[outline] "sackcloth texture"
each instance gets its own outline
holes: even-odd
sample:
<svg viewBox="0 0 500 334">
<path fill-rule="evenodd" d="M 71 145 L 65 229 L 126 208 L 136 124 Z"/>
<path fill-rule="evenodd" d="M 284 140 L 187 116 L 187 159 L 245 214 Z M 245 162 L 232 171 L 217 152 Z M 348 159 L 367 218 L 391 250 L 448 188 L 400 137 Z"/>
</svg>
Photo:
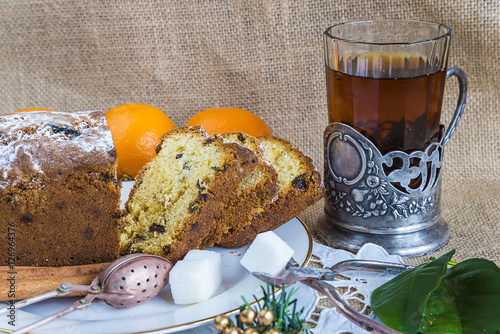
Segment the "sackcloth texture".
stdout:
<svg viewBox="0 0 500 334">
<path fill-rule="evenodd" d="M 467 107 L 458 128 L 445 149 L 442 194 L 442 213 L 451 227 L 451 240 L 447 246 L 432 255 L 439 255 L 453 248 L 457 248 L 456 261 L 481 256 L 500 263 L 500 206 L 500 172 L 499 102 L 500 80 L 500 3 L 496 1 L 443 1 L 439 0 L 363 1 L 359 0 L 257 1 L 108 1 L 86 0 L 54 1 L 2 0 L 0 6 L 0 115 L 26 107 L 44 107 L 59 111 L 104 110 L 125 103 L 146 103 L 160 108 L 180 127 L 192 116 L 203 109 L 225 106 L 239 107 L 252 111 L 268 123 L 275 135 L 288 139 L 313 159 L 319 170 L 323 171 L 323 132 L 328 122 L 322 38 L 326 28 L 337 23 L 356 20 L 394 18 L 407 18 L 438 22 L 453 28 L 449 67 L 463 67 L 469 78 Z M 447 81 L 441 122 L 447 125 L 454 111 L 458 94 L 458 84 L 454 78 Z M 300 215 L 315 239 L 315 222 L 324 209 L 323 200 Z M 428 260 L 427 256 L 406 260 L 412 265 Z"/>
</svg>

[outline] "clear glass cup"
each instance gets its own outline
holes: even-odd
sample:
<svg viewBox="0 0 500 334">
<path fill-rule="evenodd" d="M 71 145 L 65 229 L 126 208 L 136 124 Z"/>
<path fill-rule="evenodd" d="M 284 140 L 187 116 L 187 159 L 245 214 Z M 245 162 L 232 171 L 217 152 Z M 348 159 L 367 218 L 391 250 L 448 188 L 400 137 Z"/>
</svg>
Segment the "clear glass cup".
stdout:
<svg viewBox="0 0 500 334">
<path fill-rule="evenodd" d="M 397 149 L 407 152 L 424 149 L 429 143 L 438 140 L 442 101 L 444 91 L 451 34 L 451 29 L 438 23 L 416 21 L 382 20 L 345 23 L 333 26 L 326 30 L 324 37 L 329 122 L 340 122 L 351 125 L 370 139 L 383 154 Z"/>
<path fill-rule="evenodd" d="M 323 235 L 339 231 L 326 232 L 325 222 L 344 231 L 365 233 L 366 237 L 359 240 L 370 242 L 372 236 L 389 235 L 411 237 L 410 233 L 437 228 L 440 217 L 440 175 L 442 150 L 455 130 L 465 106 L 466 96 L 466 75 L 460 68 L 448 68 L 448 59 L 452 29 L 439 23 L 413 20 L 375 20 L 343 23 L 329 27 L 324 34 L 324 46 L 329 125 L 325 131 L 325 183 L 327 190 L 325 207 L 326 219 L 322 218 L 319 230 Z M 453 119 L 446 132 L 440 122 L 446 78 L 456 75 L 460 86 L 459 101 Z M 385 197 L 404 198 L 418 206 L 427 198 L 432 198 L 427 210 L 419 210 L 410 214 L 411 208 L 391 211 L 392 199 Z M 448 232 L 441 220 L 441 240 L 430 242 L 434 248 L 447 240 Z M 345 248 L 354 250 L 353 242 L 336 240 L 327 236 L 334 243 L 344 244 Z M 397 244 L 392 249 L 405 253 L 404 246 Z M 377 194 L 370 186 L 385 185 Z M 366 137 L 373 149 L 363 141 Z M 392 247 L 388 236 L 387 247 Z M 375 205 L 373 201 L 374 195 L 378 197 Z"/>
</svg>

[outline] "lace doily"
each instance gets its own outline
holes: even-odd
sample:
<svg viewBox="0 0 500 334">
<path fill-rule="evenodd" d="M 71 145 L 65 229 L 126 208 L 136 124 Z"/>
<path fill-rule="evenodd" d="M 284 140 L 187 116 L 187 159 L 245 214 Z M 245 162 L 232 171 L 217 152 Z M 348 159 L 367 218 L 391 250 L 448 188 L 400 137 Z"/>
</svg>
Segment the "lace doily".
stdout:
<svg viewBox="0 0 500 334">
<path fill-rule="evenodd" d="M 313 289 L 298 283 L 290 287 L 298 290 L 292 298 L 297 298 L 299 308 L 304 307 L 304 313 L 308 322 L 312 325 L 314 334 L 361 334 L 370 333 L 355 325 L 340 314 L 336 310 L 325 296 L 320 295 Z M 395 275 L 366 272 L 362 271 L 352 271 L 345 274 L 339 279 L 327 283 L 334 286 L 345 301 L 354 309 L 372 318 L 377 318 L 371 311 L 369 302 L 373 291 L 378 287 L 393 278 Z M 355 254 L 343 250 L 331 248 L 314 242 L 313 246 L 312 257 L 309 263 L 309 267 L 330 267 L 341 261 L 354 259 L 371 260 L 404 264 L 404 262 L 400 256 L 391 255 L 383 248 L 374 244 L 366 244 Z M 206 326 L 181 333 L 209 334 L 218 333 L 212 326 Z"/>
<path fill-rule="evenodd" d="M 299 302 L 304 306 L 307 311 L 307 318 L 308 322 L 314 325 L 313 332 L 316 334 L 323 334 L 330 333 L 341 334 L 350 333 L 354 334 L 363 333 L 370 333 L 355 325 L 340 314 L 336 310 L 329 301 L 326 296 L 321 296 L 314 290 L 301 284 L 297 284 L 292 287 L 299 288 L 296 296 Z M 374 273 L 363 271 L 350 271 L 349 273 L 343 274 L 342 278 L 328 283 L 335 287 L 343 299 L 354 309 L 372 318 L 377 318 L 371 311 L 370 306 L 371 294 L 378 287 L 393 278 L 395 275 L 387 274 Z M 383 248 L 374 244 L 365 244 L 355 255 L 347 251 L 331 248 L 314 242 L 313 249 L 313 257 L 308 266 L 315 267 L 330 267 L 339 262 L 345 260 L 357 259 L 382 261 L 403 264 L 404 262 L 400 256 L 391 255 Z M 312 303 L 307 301 L 314 298 Z"/>
</svg>

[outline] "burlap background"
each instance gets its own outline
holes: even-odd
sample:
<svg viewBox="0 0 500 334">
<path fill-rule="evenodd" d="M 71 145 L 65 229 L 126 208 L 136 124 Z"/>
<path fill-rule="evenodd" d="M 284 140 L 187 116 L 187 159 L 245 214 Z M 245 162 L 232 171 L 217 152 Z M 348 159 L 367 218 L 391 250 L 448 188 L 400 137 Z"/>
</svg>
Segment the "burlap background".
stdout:
<svg viewBox="0 0 500 334">
<path fill-rule="evenodd" d="M 134 102 L 151 104 L 161 108 L 180 127 L 197 111 L 218 106 L 235 106 L 253 111 L 266 121 L 277 135 L 288 139 L 297 145 L 322 168 L 322 134 L 327 122 L 322 43 L 322 34 L 326 27 L 344 21 L 378 18 L 411 18 L 440 22 L 454 29 L 449 65 L 463 67 L 469 78 L 468 104 L 458 129 L 446 148 L 443 190 L 443 213 L 451 226 L 452 238 L 445 250 L 457 248 L 456 260 L 474 257 L 485 257 L 500 263 L 500 222 L 499 123 L 500 2 L 496 1 L 387 0 L 383 1 L 276 1 L 96 1 L 42 1 L 11 0 L 0 2 L 0 114 L 27 107 L 44 107 L 64 111 L 96 109 L 104 110 L 123 103 Z M 446 125 L 456 104 L 457 84 L 450 79 L 445 97 L 443 121 Z M 315 220 L 322 211 L 321 203 L 301 215 L 313 233 Z M 417 258 L 408 261 L 415 263 L 425 260 Z"/>
</svg>

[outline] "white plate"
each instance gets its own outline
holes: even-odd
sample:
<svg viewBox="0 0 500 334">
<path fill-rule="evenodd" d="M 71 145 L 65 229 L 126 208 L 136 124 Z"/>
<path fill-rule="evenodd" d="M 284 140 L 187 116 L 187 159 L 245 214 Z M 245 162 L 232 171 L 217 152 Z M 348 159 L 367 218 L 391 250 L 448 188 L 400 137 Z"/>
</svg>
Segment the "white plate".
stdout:
<svg viewBox="0 0 500 334">
<path fill-rule="evenodd" d="M 250 274 L 239 262 L 248 246 L 235 249 L 226 249 L 215 247 L 210 249 L 221 254 L 223 269 L 223 282 L 216 295 L 211 299 L 201 303 L 184 306 L 174 304 L 168 284 L 157 297 L 145 304 L 127 309 L 118 309 L 107 305 L 101 300 L 97 300 L 85 310 L 74 312 L 61 319 L 38 329 L 34 333 L 69 333 L 73 334 L 84 333 L 170 333 L 193 328 L 210 323 L 215 315 L 236 312 L 243 303 L 242 296 L 250 303 L 255 301 L 254 297 L 262 298 L 261 282 Z M 27 325 L 70 305 L 78 298 L 62 297 L 45 301 L 16 311 L 15 317 L 16 323 L 15 327 L 8 325 L 9 319 L 4 316 L 0 318 L 0 329 L 15 330 Z M 307 264 L 311 255 L 312 247 L 312 239 L 305 225 L 299 219 L 295 218 L 274 231 L 279 236 L 294 250 L 294 259 L 303 265 Z M 124 182 L 122 193 L 122 201 L 127 198 L 133 182 Z"/>
</svg>

